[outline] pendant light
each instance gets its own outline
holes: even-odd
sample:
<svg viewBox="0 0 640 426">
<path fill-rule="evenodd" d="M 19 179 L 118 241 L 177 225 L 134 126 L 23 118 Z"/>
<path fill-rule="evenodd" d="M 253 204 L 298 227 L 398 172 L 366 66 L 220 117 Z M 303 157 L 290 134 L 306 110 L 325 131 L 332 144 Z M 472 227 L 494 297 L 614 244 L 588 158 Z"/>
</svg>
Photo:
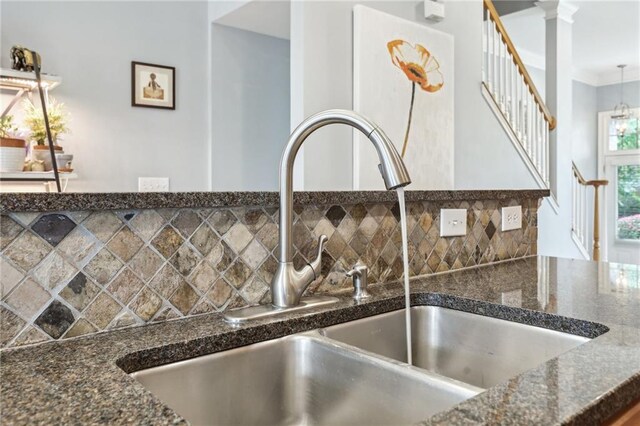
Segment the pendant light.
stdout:
<svg viewBox="0 0 640 426">
<path fill-rule="evenodd" d="M 617 66 L 620 70 L 621 75 L 620 88 L 620 103 L 615 106 L 614 111 L 611 117 L 615 124 L 616 132 L 619 138 L 624 137 L 627 130 L 628 122 L 629 118 L 631 118 L 631 115 L 629 107 L 623 100 L 624 69 L 627 65 L 622 64 Z"/>
</svg>

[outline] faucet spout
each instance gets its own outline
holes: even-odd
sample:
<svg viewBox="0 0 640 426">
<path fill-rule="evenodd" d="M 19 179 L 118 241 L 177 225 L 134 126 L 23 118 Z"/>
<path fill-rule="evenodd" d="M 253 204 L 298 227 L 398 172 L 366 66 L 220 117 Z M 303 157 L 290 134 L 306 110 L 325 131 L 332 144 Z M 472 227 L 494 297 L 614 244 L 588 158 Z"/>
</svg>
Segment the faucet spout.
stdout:
<svg viewBox="0 0 640 426">
<path fill-rule="evenodd" d="M 318 245 L 318 254 L 316 259 L 304 267 L 301 271 L 297 271 L 293 265 L 292 225 L 293 221 L 293 169 L 295 158 L 302 144 L 308 136 L 318 129 L 330 124 L 345 124 L 357 129 L 366 135 L 373 144 L 380 160 L 379 168 L 387 190 L 399 188 L 408 185 L 411 181 L 405 165 L 392 142 L 380 128 L 368 119 L 352 111 L 344 110 L 328 110 L 316 114 L 306 119 L 293 131 L 283 153 L 280 165 L 280 209 L 279 213 L 280 225 L 279 229 L 280 239 L 278 267 L 271 284 L 272 296 L 272 302 L 275 307 L 283 308 L 297 305 L 303 292 L 314 279 L 319 275 L 321 263 L 323 247 L 327 237 L 321 236 Z"/>
</svg>

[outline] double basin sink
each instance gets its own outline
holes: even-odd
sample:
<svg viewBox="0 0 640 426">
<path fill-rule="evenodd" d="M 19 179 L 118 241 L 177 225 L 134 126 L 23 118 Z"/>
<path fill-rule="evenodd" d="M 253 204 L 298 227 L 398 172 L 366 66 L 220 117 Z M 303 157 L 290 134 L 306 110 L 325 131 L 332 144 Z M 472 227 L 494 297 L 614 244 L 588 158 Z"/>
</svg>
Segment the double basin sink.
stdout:
<svg viewBox="0 0 640 426">
<path fill-rule="evenodd" d="M 130 375 L 193 425 L 390 425 L 411 424 L 427 418 L 586 342 L 587 338 L 537 327 L 434 306 L 411 307 L 413 366 L 407 364 L 404 310 L 395 311 L 316 330 L 140 371 Z"/>
</svg>

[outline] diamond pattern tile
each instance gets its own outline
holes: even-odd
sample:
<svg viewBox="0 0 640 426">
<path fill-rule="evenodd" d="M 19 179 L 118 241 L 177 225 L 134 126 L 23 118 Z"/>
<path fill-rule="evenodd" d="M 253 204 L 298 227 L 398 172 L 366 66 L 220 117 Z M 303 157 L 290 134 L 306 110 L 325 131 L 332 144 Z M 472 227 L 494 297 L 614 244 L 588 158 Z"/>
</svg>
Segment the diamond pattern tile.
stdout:
<svg viewBox="0 0 640 426">
<path fill-rule="evenodd" d="M 235 207 L 231 208 L 133 210 L 106 212 L 77 211 L 46 214 L 14 213 L 0 217 L 0 256 L 2 303 L 2 344 L 14 346 L 38 341 L 71 337 L 107 330 L 224 310 L 256 303 L 271 303 L 270 284 L 277 266 L 278 242 L 278 209 L 274 207 Z M 412 276 L 441 272 L 534 254 L 537 249 L 537 201 L 515 200 L 463 202 L 411 202 L 407 204 L 409 271 Z M 370 267 L 369 282 L 384 282 L 400 279 L 403 275 L 398 203 L 294 206 L 293 264 L 303 266 L 316 256 L 317 238 L 324 233 L 329 239 L 323 254 L 320 276 L 309 286 L 306 295 L 349 290 L 351 284 L 343 271 L 361 261 Z M 464 237 L 441 238 L 439 234 L 440 208 L 467 208 L 468 234 Z M 501 206 L 523 205 L 523 229 L 504 233 L 500 231 Z"/>
<path fill-rule="evenodd" d="M 114 212 L 106 211 L 104 212 L 93 212 L 88 218 L 82 222 L 82 226 L 94 235 L 101 241 L 105 243 L 122 227 L 122 222 Z"/>
<path fill-rule="evenodd" d="M 0 215 L 0 250 L 4 250 L 20 233 L 24 229 L 22 226 L 7 215 Z"/>
<path fill-rule="evenodd" d="M 3 299 L 8 293 L 12 291 L 19 282 L 24 278 L 24 274 L 12 266 L 4 257 L 0 257 L 0 299 Z"/>
<path fill-rule="evenodd" d="M 202 256 L 207 256 L 211 251 L 215 244 L 219 241 L 219 237 L 215 233 L 210 227 L 209 225 L 205 223 L 198 228 L 193 235 L 190 240 L 191 244 L 199 251 Z"/>
<path fill-rule="evenodd" d="M 126 262 L 130 261 L 132 258 L 144 244 L 143 240 L 135 234 L 128 227 L 124 227 L 108 242 L 108 247 L 110 251 Z"/>
<path fill-rule="evenodd" d="M 52 251 L 33 271 L 33 277 L 47 289 L 53 289 L 60 284 L 69 280 L 75 275 L 76 269 L 59 254 L 55 251 Z"/>
<path fill-rule="evenodd" d="M 176 252 L 170 260 L 170 262 L 176 269 L 181 275 L 186 276 L 190 275 L 198 263 L 201 259 L 200 254 L 193 248 L 186 244 L 183 244 Z"/>
<path fill-rule="evenodd" d="M 79 272 L 61 291 L 59 295 L 70 305 L 79 311 L 83 311 L 100 291 L 99 287 L 88 279 L 82 272 Z"/>
<path fill-rule="evenodd" d="M 133 258 L 129 263 L 130 268 L 145 281 L 149 281 L 157 272 L 163 264 L 163 259 L 152 249 L 148 247 L 143 247 Z"/>
<path fill-rule="evenodd" d="M 100 284 L 104 285 L 108 283 L 122 267 L 123 263 L 112 254 L 108 249 L 104 248 L 90 261 L 84 269 L 85 272 Z"/>
<path fill-rule="evenodd" d="M 111 283 L 108 288 L 108 289 L 115 298 L 126 305 L 137 293 L 144 285 L 144 282 L 134 273 L 129 268 L 125 268 Z"/>
<path fill-rule="evenodd" d="M 26 322 L 11 311 L 0 305 L 0 346 L 4 347 L 19 334 L 26 324 Z"/>
<path fill-rule="evenodd" d="M 75 228 L 76 224 L 69 218 L 65 215 L 59 214 L 45 214 L 40 219 L 31 226 L 32 230 L 50 244 L 55 247 L 63 240 L 65 236 Z"/>
<path fill-rule="evenodd" d="M 99 294 L 97 298 L 91 303 L 84 313 L 85 318 L 100 329 L 105 329 L 120 311 L 122 308 L 110 295 L 105 292 Z"/>
<path fill-rule="evenodd" d="M 163 228 L 153 240 L 151 245 L 166 259 L 170 259 L 182 244 L 184 240 L 175 229 L 168 225 Z"/>
<path fill-rule="evenodd" d="M 177 229 L 184 238 L 190 238 L 202 221 L 201 217 L 193 210 L 187 209 L 182 209 L 176 216 L 172 221 L 173 226 Z"/>
<path fill-rule="evenodd" d="M 95 236 L 85 229 L 81 227 L 77 227 L 65 237 L 56 248 L 64 257 L 74 264 L 78 266 L 84 265 L 89 260 L 91 256 L 96 254 L 100 246 L 100 242 Z"/>
<path fill-rule="evenodd" d="M 139 236 L 145 241 L 150 241 L 155 234 L 160 230 L 165 222 L 164 218 L 155 210 L 144 210 L 140 212 L 129 222 L 135 232 Z"/>
<path fill-rule="evenodd" d="M 31 318 L 35 314 L 51 299 L 51 295 L 41 286 L 36 282 L 30 278 L 28 278 L 20 284 L 5 300 L 8 305 L 23 318 Z"/>
<path fill-rule="evenodd" d="M 37 326 L 54 339 L 60 338 L 64 333 L 71 326 L 75 320 L 73 313 L 66 305 L 57 300 L 53 300 L 34 322 Z"/>
<path fill-rule="evenodd" d="M 24 232 L 13 241 L 3 252 L 5 256 L 24 271 L 28 271 L 37 265 L 51 250 L 49 246 L 40 238 L 30 232 Z"/>
</svg>

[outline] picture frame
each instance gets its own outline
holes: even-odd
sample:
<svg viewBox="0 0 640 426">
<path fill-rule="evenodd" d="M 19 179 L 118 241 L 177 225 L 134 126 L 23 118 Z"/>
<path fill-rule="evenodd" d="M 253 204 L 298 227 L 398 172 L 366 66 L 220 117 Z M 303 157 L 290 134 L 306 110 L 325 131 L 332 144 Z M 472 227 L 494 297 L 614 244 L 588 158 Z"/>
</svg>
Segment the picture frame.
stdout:
<svg viewBox="0 0 640 426">
<path fill-rule="evenodd" d="M 175 80 L 175 67 L 132 61 L 131 64 L 131 106 L 138 107 L 153 108 L 175 110 L 175 93 L 176 89 Z"/>
</svg>

